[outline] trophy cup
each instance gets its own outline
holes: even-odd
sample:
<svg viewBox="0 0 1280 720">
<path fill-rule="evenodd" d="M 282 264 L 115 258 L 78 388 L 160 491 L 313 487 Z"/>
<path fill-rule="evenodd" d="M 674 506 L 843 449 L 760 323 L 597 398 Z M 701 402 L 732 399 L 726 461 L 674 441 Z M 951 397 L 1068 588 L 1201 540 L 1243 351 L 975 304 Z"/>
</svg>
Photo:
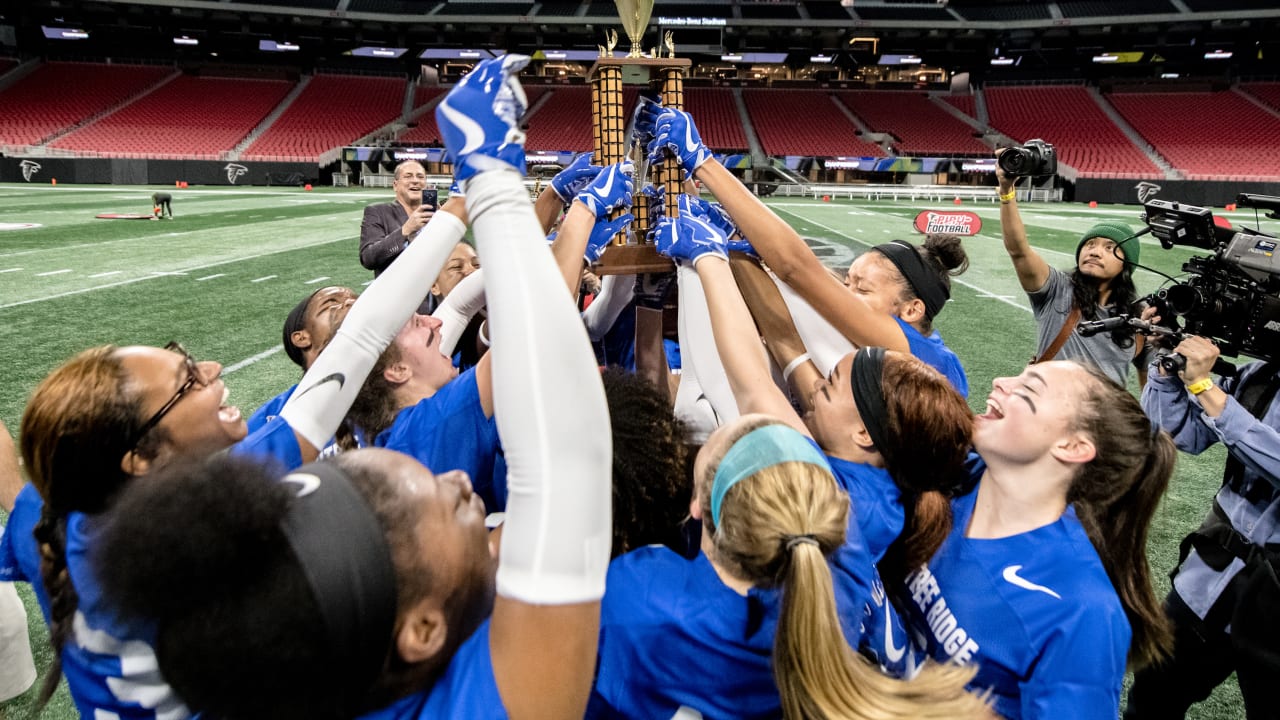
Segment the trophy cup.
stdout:
<svg viewBox="0 0 1280 720">
<path fill-rule="evenodd" d="M 646 241 L 650 226 L 647 204 L 638 191 L 651 180 L 665 189 L 664 210 L 668 218 L 678 216 L 678 197 L 683 189 L 683 173 L 676 158 L 668 158 L 651 168 L 645 159 L 647 148 L 641 147 L 629 148 L 623 95 L 622 66 L 646 68 L 650 75 L 650 83 L 659 90 L 663 107 L 683 109 L 683 76 L 692 63 L 688 58 L 674 58 L 674 42 L 669 31 L 664 38 L 669 57 L 662 57 L 656 48 L 651 54 L 645 54 L 641 48 L 652 10 L 653 0 L 615 0 L 625 32 L 632 45 L 626 57 L 614 57 L 613 50 L 618 40 L 616 31 L 608 31 L 600 56 L 590 70 L 594 156 L 596 164 L 605 166 L 619 162 L 630 154 L 636 167 L 636 199 L 631 210 L 635 217 L 630 233 L 620 233 L 593 269 L 598 274 L 627 274 L 670 271 L 673 267 L 671 261 L 657 253 L 653 245 Z"/>
</svg>

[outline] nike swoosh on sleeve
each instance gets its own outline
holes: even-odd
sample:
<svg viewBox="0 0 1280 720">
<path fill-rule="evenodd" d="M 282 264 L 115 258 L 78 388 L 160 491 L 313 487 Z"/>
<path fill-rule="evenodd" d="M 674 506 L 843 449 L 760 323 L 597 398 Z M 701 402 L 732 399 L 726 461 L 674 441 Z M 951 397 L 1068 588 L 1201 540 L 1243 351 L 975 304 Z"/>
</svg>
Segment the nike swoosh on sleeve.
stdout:
<svg viewBox="0 0 1280 720">
<path fill-rule="evenodd" d="M 345 382 L 345 376 L 343 373 L 335 372 L 321 379 L 306 389 L 296 393 L 293 397 L 299 397 L 324 384 L 330 382 L 337 382 L 340 391 Z"/>
<path fill-rule="evenodd" d="M 1032 582 L 1018 575 L 1018 571 L 1024 566 L 1020 565 L 1011 565 L 1004 568 L 1002 575 L 1003 579 L 1012 584 L 1018 587 L 1033 591 L 1042 592 L 1051 596 L 1057 599 L 1061 599 L 1061 596 L 1050 588 Z"/>
</svg>

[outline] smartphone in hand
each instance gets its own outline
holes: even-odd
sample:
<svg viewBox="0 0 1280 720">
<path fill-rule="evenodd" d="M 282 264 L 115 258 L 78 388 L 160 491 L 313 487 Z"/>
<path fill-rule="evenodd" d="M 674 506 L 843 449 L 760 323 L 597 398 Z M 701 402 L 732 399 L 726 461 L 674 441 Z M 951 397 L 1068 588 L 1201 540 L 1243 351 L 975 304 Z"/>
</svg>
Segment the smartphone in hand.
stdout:
<svg viewBox="0 0 1280 720">
<path fill-rule="evenodd" d="M 422 191 L 422 202 L 423 206 L 432 211 L 438 210 L 438 191 L 434 188 L 424 188 Z"/>
</svg>

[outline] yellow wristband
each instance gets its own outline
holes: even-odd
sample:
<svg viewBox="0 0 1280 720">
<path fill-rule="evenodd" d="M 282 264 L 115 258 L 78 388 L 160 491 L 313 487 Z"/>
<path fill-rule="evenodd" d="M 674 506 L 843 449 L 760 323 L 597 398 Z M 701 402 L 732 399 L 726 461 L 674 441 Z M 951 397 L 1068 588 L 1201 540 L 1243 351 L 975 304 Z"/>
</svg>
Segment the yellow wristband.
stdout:
<svg viewBox="0 0 1280 720">
<path fill-rule="evenodd" d="M 1008 202 L 1014 200 L 1016 196 L 1016 189 L 1011 191 L 1007 194 L 999 194 L 998 196 L 1001 202 Z"/>
<path fill-rule="evenodd" d="M 1206 377 L 1187 385 L 1186 388 L 1190 393 L 1197 396 L 1215 386 L 1211 378 Z"/>
</svg>

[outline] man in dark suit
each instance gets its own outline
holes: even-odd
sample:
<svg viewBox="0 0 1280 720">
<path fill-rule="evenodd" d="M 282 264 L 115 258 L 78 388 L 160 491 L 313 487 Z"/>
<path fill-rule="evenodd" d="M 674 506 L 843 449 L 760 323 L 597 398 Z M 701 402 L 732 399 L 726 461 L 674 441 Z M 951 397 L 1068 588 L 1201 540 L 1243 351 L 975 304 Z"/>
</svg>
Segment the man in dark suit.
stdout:
<svg viewBox="0 0 1280 720">
<path fill-rule="evenodd" d="M 422 191 L 427 186 L 425 169 L 418 161 L 406 160 L 395 167 L 393 187 L 396 199 L 392 202 L 375 204 L 366 207 L 362 222 L 360 244 L 360 261 L 363 266 L 373 271 L 376 277 L 403 251 L 415 234 L 425 226 L 434 213 L 434 208 L 425 207 L 422 202 Z"/>
</svg>

